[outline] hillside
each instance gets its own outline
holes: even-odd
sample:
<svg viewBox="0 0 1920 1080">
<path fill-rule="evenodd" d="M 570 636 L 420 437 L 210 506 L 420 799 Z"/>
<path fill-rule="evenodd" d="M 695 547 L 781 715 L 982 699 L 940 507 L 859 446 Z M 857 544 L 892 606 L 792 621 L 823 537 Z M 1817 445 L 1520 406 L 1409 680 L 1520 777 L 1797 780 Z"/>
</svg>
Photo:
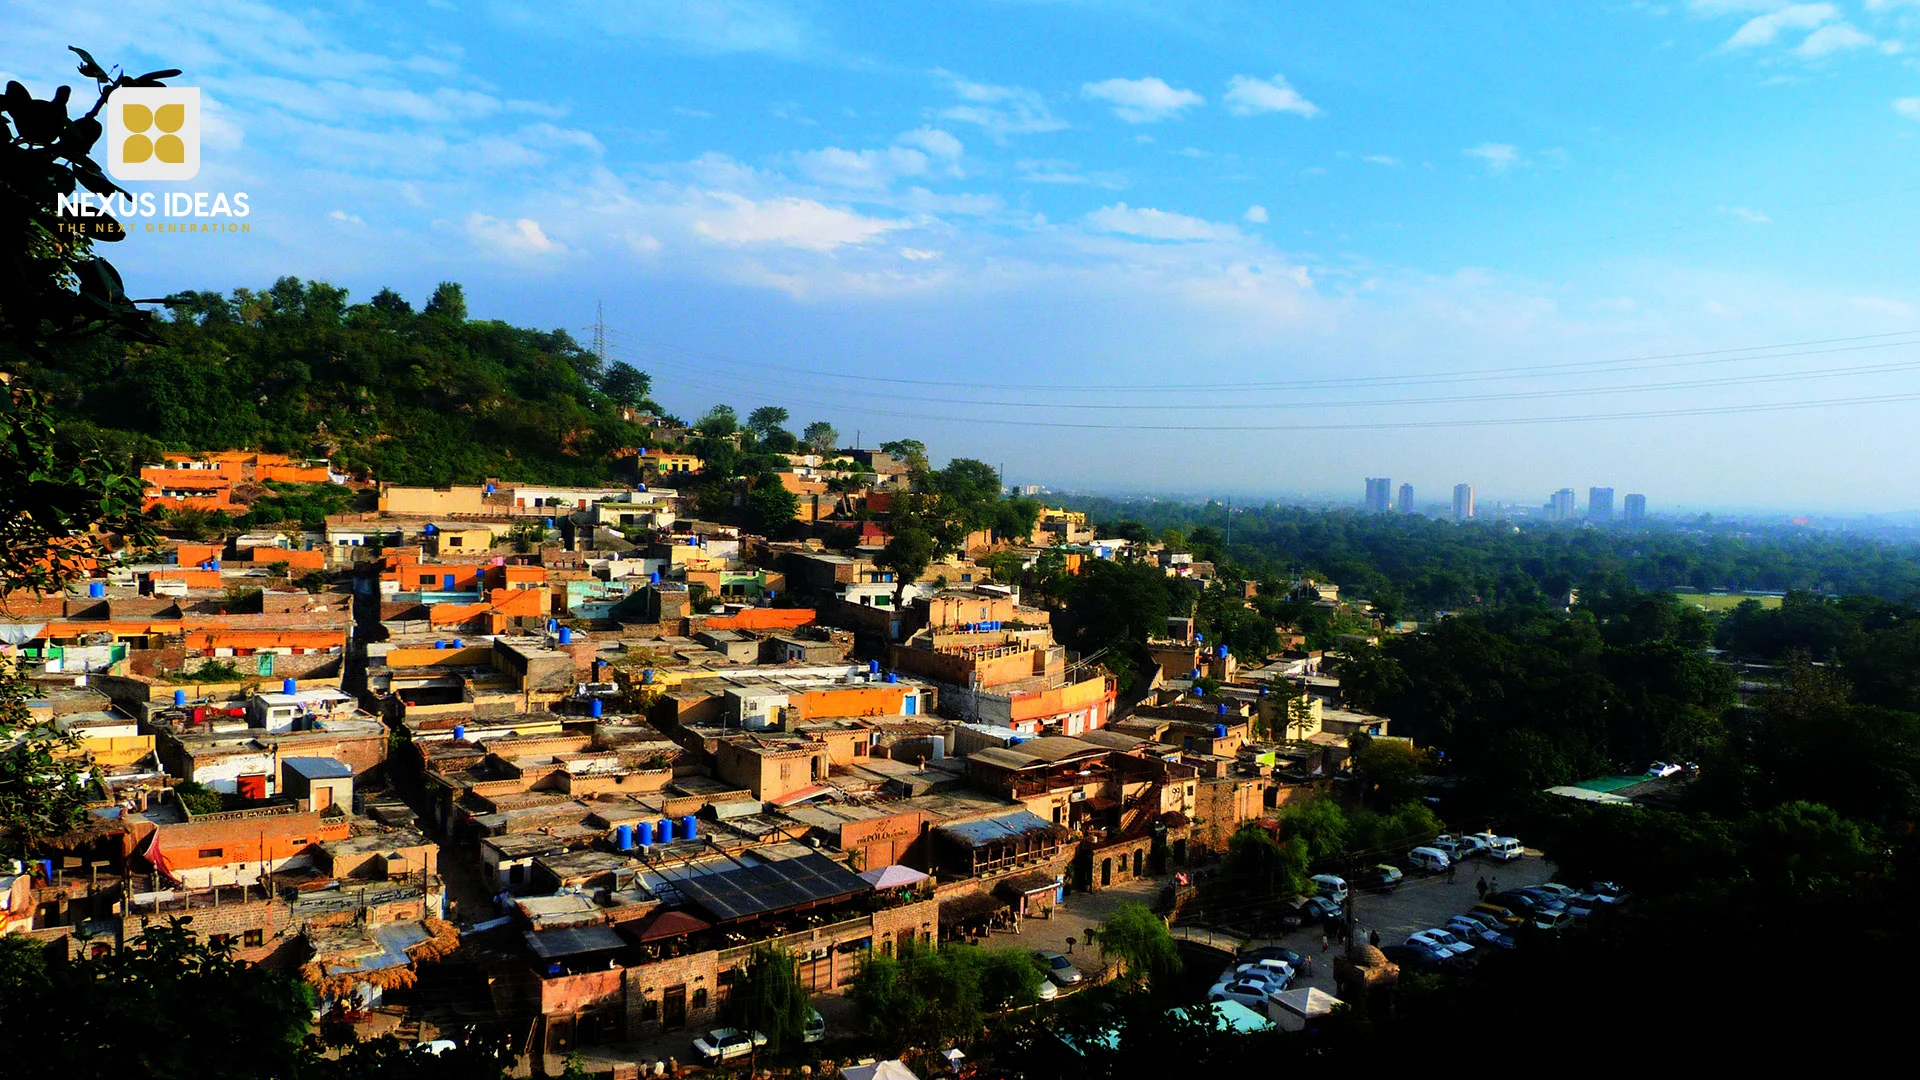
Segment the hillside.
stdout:
<svg viewBox="0 0 1920 1080">
<path fill-rule="evenodd" d="M 350 304 L 344 289 L 283 277 L 267 290 L 183 294 L 152 345 L 102 338 L 66 348 L 29 378 L 50 393 L 57 416 L 76 432 L 92 430 L 128 456 L 151 457 L 159 451 L 249 448 L 330 457 L 338 468 L 408 485 L 476 481 L 492 475 L 554 483 L 593 483 L 632 473 L 613 451 L 647 445 L 645 428 L 619 419 L 621 404 L 649 410 L 647 377 L 622 363 L 603 371 L 600 359 L 561 330 L 539 332 L 494 321 L 469 321 L 459 285 L 444 282 L 420 311 L 388 289 L 364 303 Z"/>
</svg>

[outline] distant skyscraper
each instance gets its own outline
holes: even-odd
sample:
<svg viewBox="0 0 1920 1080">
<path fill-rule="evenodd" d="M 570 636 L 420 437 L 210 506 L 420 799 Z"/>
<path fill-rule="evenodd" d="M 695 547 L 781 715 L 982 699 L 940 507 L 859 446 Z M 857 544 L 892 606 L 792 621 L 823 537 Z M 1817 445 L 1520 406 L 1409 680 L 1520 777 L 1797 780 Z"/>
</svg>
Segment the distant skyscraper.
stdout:
<svg viewBox="0 0 1920 1080">
<path fill-rule="evenodd" d="M 1570 488 L 1563 488 L 1553 493 L 1547 506 L 1548 518 L 1552 521 L 1565 521 L 1572 520 L 1576 513 L 1575 492 Z"/>
<path fill-rule="evenodd" d="M 1475 513 L 1474 506 L 1474 492 L 1471 484 L 1456 484 L 1453 490 L 1453 515 L 1456 521 L 1465 521 L 1473 518 Z"/>
<path fill-rule="evenodd" d="M 1610 521 L 1614 514 L 1614 490 L 1610 487 L 1592 487 L 1589 492 L 1588 519 L 1595 521 Z"/>
<path fill-rule="evenodd" d="M 1372 513 L 1388 513 L 1392 507 L 1392 491 L 1390 478 L 1382 477 L 1378 478 L 1367 478 L 1365 508 Z"/>
<path fill-rule="evenodd" d="M 1409 483 L 1404 483 L 1399 486 L 1396 507 L 1400 514 L 1411 514 L 1414 510 L 1414 502 L 1415 494 L 1413 486 Z"/>
<path fill-rule="evenodd" d="M 1624 519 L 1629 522 L 1640 522 L 1646 519 L 1646 498 L 1645 494 L 1630 493 L 1624 497 Z"/>
</svg>

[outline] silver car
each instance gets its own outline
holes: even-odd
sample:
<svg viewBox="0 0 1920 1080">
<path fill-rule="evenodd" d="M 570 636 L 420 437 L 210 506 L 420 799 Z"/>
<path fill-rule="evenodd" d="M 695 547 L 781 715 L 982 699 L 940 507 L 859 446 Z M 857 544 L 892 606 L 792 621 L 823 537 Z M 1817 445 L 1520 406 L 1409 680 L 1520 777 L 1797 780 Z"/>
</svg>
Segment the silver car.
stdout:
<svg viewBox="0 0 1920 1080">
<path fill-rule="evenodd" d="M 1079 984 L 1083 981 L 1083 974 L 1066 956 L 1056 951 L 1048 950 L 1039 950 L 1032 953 L 1046 969 L 1049 979 L 1058 986 L 1063 988 Z"/>
</svg>

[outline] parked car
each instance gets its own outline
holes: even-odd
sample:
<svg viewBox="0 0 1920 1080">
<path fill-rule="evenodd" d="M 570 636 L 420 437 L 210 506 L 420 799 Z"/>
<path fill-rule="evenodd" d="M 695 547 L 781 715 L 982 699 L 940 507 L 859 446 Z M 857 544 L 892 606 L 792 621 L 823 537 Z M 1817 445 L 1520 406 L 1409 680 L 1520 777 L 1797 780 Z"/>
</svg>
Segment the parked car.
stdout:
<svg viewBox="0 0 1920 1080">
<path fill-rule="evenodd" d="M 1453 919 L 1471 922 L 1484 928 L 1500 931 L 1507 930 L 1509 925 L 1494 915 L 1483 911 L 1471 910 L 1452 917 Z"/>
<path fill-rule="evenodd" d="M 1589 884 L 1588 891 L 1598 901 L 1604 905 L 1617 907 L 1626 904 L 1633 895 L 1614 883 L 1606 881 L 1597 881 Z"/>
<path fill-rule="evenodd" d="M 1268 993 L 1281 993 L 1289 987 L 1291 981 L 1288 975 L 1268 970 L 1258 970 L 1245 972 L 1229 972 L 1215 984 L 1215 988 L 1239 985 L 1256 985 L 1262 987 Z"/>
<path fill-rule="evenodd" d="M 1344 903 L 1348 895 L 1348 883 L 1341 877 L 1329 874 L 1321 874 L 1311 877 L 1318 895 L 1332 900 L 1338 903 Z"/>
<path fill-rule="evenodd" d="M 1059 987 L 1049 978 L 1043 980 L 1037 989 L 1037 997 L 1042 1001 L 1052 1001 L 1057 999 L 1060 992 Z"/>
<path fill-rule="evenodd" d="M 1217 984 L 1209 990 L 1208 1001 L 1231 1000 L 1264 1013 L 1269 1000 L 1270 991 L 1266 983 L 1259 981 L 1242 981 Z"/>
<path fill-rule="evenodd" d="M 1450 856 L 1437 848 L 1429 846 L 1414 847 L 1408 854 L 1407 861 L 1411 867 L 1428 874 L 1444 872 L 1451 864 Z"/>
<path fill-rule="evenodd" d="M 1447 929 L 1462 939 L 1474 944 L 1489 945 L 1503 949 L 1514 948 L 1515 942 L 1511 936 L 1472 918 L 1462 915 L 1456 915 L 1449 920 Z"/>
<path fill-rule="evenodd" d="M 827 1027 L 824 1018 L 817 1010 L 809 1006 L 803 1023 L 802 1034 L 802 1042 L 807 1043 L 818 1043 L 825 1039 Z"/>
<path fill-rule="evenodd" d="M 1434 928 L 1416 932 L 1408 937 L 1408 943 L 1423 945 L 1455 957 L 1464 957 L 1472 954 L 1474 946 L 1443 929 Z"/>
<path fill-rule="evenodd" d="M 1486 857 L 1504 862 L 1520 858 L 1524 855 L 1524 846 L 1514 837 L 1493 837 L 1489 839 L 1484 839 Z"/>
<path fill-rule="evenodd" d="M 1680 765 L 1657 761 L 1650 764 L 1645 774 L 1648 778 L 1664 778 L 1678 774 L 1683 771 Z"/>
<path fill-rule="evenodd" d="M 1033 953 L 1034 957 L 1047 969 L 1050 980 L 1062 988 L 1078 984 L 1083 981 L 1083 974 L 1066 956 L 1056 951 L 1048 950 L 1040 950 Z"/>
<path fill-rule="evenodd" d="M 1567 913 L 1565 905 L 1543 894 L 1539 894 L 1523 889 L 1511 889 L 1491 894 L 1487 897 L 1489 901 L 1500 904 L 1530 916 L 1538 916 L 1542 914 L 1555 915 Z"/>
<path fill-rule="evenodd" d="M 697 1057 L 703 1062 L 715 1064 L 733 1060 L 750 1055 L 756 1047 L 764 1046 L 767 1040 L 765 1035 L 756 1031 L 751 1033 L 733 1028 L 721 1028 L 710 1031 L 705 1037 L 694 1040 L 693 1048 Z"/>
<path fill-rule="evenodd" d="M 1563 910 L 1559 912 L 1541 912 L 1533 916 L 1533 923 L 1538 929 L 1552 931 L 1561 930 L 1573 925 L 1575 920 L 1571 914 Z"/>
<path fill-rule="evenodd" d="M 1306 958 L 1300 953 L 1281 946 L 1262 946 L 1238 951 L 1237 963 L 1250 963 L 1269 959 L 1282 961 L 1297 971 Z"/>
<path fill-rule="evenodd" d="M 1292 963 L 1278 959 L 1260 959 L 1262 960 L 1237 962 L 1223 977 L 1243 978 L 1256 976 L 1280 979 L 1290 983 L 1294 977 L 1296 969 Z"/>
<path fill-rule="evenodd" d="M 1497 920 L 1505 927 L 1514 928 L 1525 924 L 1528 920 L 1510 908 L 1497 903 L 1483 902 L 1470 909 L 1469 914 L 1479 913 L 1487 915 Z"/>
<path fill-rule="evenodd" d="M 1308 900 L 1300 909 L 1304 920 L 1309 923 L 1323 921 L 1330 916 L 1337 917 L 1341 914 L 1342 902 L 1328 897 L 1320 896 Z"/>
<path fill-rule="evenodd" d="M 1562 884 L 1550 882 L 1531 887 L 1529 891 L 1540 893 L 1559 901 L 1577 918 L 1585 918 L 1600 906 L 1599 900 L 1590 893 L 1583 892 Z"/>
<path fill-rule="evenodd" d="M 1486 842 L 1475 836 L 1462 836 L 1455 841 L 1457 851 L 1454 856 L 1456 862 L 1484 855 L 1487 849 Z"/>
<path fill-rule="evenodd" d="M 1407 944 L 1382 946 L 1380 950 L 1387 958 L 1405 971 L 1428 973 L 1450 970 L 1455 966 L 1454 958 L 1429 946 L 1411 942 Z"/>
<path fill-rule="evenodd" d="M 1391 891 L 1397 888 L 1404 878 L 1403 872 L 1398 868 L 1389 864 L 1378 864 L 1359 873 L 1352 883 L 1358 888 L 1376 891 Z"/>
</svg>

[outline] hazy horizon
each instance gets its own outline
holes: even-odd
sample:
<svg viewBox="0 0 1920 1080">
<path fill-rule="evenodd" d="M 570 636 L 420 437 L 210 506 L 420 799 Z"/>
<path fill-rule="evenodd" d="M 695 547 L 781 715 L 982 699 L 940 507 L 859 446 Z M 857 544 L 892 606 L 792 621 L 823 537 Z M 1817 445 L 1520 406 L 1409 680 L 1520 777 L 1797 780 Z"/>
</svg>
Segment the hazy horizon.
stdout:
<svg viewBox="0 0 1920 1080">
<path fill-rule="evenodd" d="M 779 404 L 865 441 L 919 437 L 936 453 L 1006 464 L 1009 482 L 1117 489 L 1358 491 L 1367 474 L 1412 480 L 1426 503 L 1469 481 L 1480 499 L 1541 502 L 1559 486 L 1646 493 L 1656 515 L 1686 508 L 1870 515 L 1910 489 L 1920 430 L 1898 418 L 1920 401 L 1920 288 L 1912 272 L 1920 140 L 1920 7 L 1883 1 L 1805 5 L 1727 0 L 1575 11 L 1529 5 L 1337 10 L 1212 3 L 1178 11 L 1129 2 L 824 7 L 782 0 L 547 5 L 536 18 L 504 3 L 330 12 L 247 0 L 85 7 L 32 0 L 0 10 L 4 74 L 40 91 L 77 82 L 68 44 L 134 70 L 177 66 L 201 93 L 207 123 L 201 175 L 169 189 L 250 193 L 249 234 L 196 239 L 135 234 L 112 253 L 135 295 L 266 286 L 282 274 L 336 282 L 361 301 L 389 284 L 419 305 L 440 279 L 462 281 L 474 316 L 571 331 L 584 342 L 603 302 L 612 354 L 653 374 L 661 403 L 690 419 L 714 403 Z"/>
</svg>

